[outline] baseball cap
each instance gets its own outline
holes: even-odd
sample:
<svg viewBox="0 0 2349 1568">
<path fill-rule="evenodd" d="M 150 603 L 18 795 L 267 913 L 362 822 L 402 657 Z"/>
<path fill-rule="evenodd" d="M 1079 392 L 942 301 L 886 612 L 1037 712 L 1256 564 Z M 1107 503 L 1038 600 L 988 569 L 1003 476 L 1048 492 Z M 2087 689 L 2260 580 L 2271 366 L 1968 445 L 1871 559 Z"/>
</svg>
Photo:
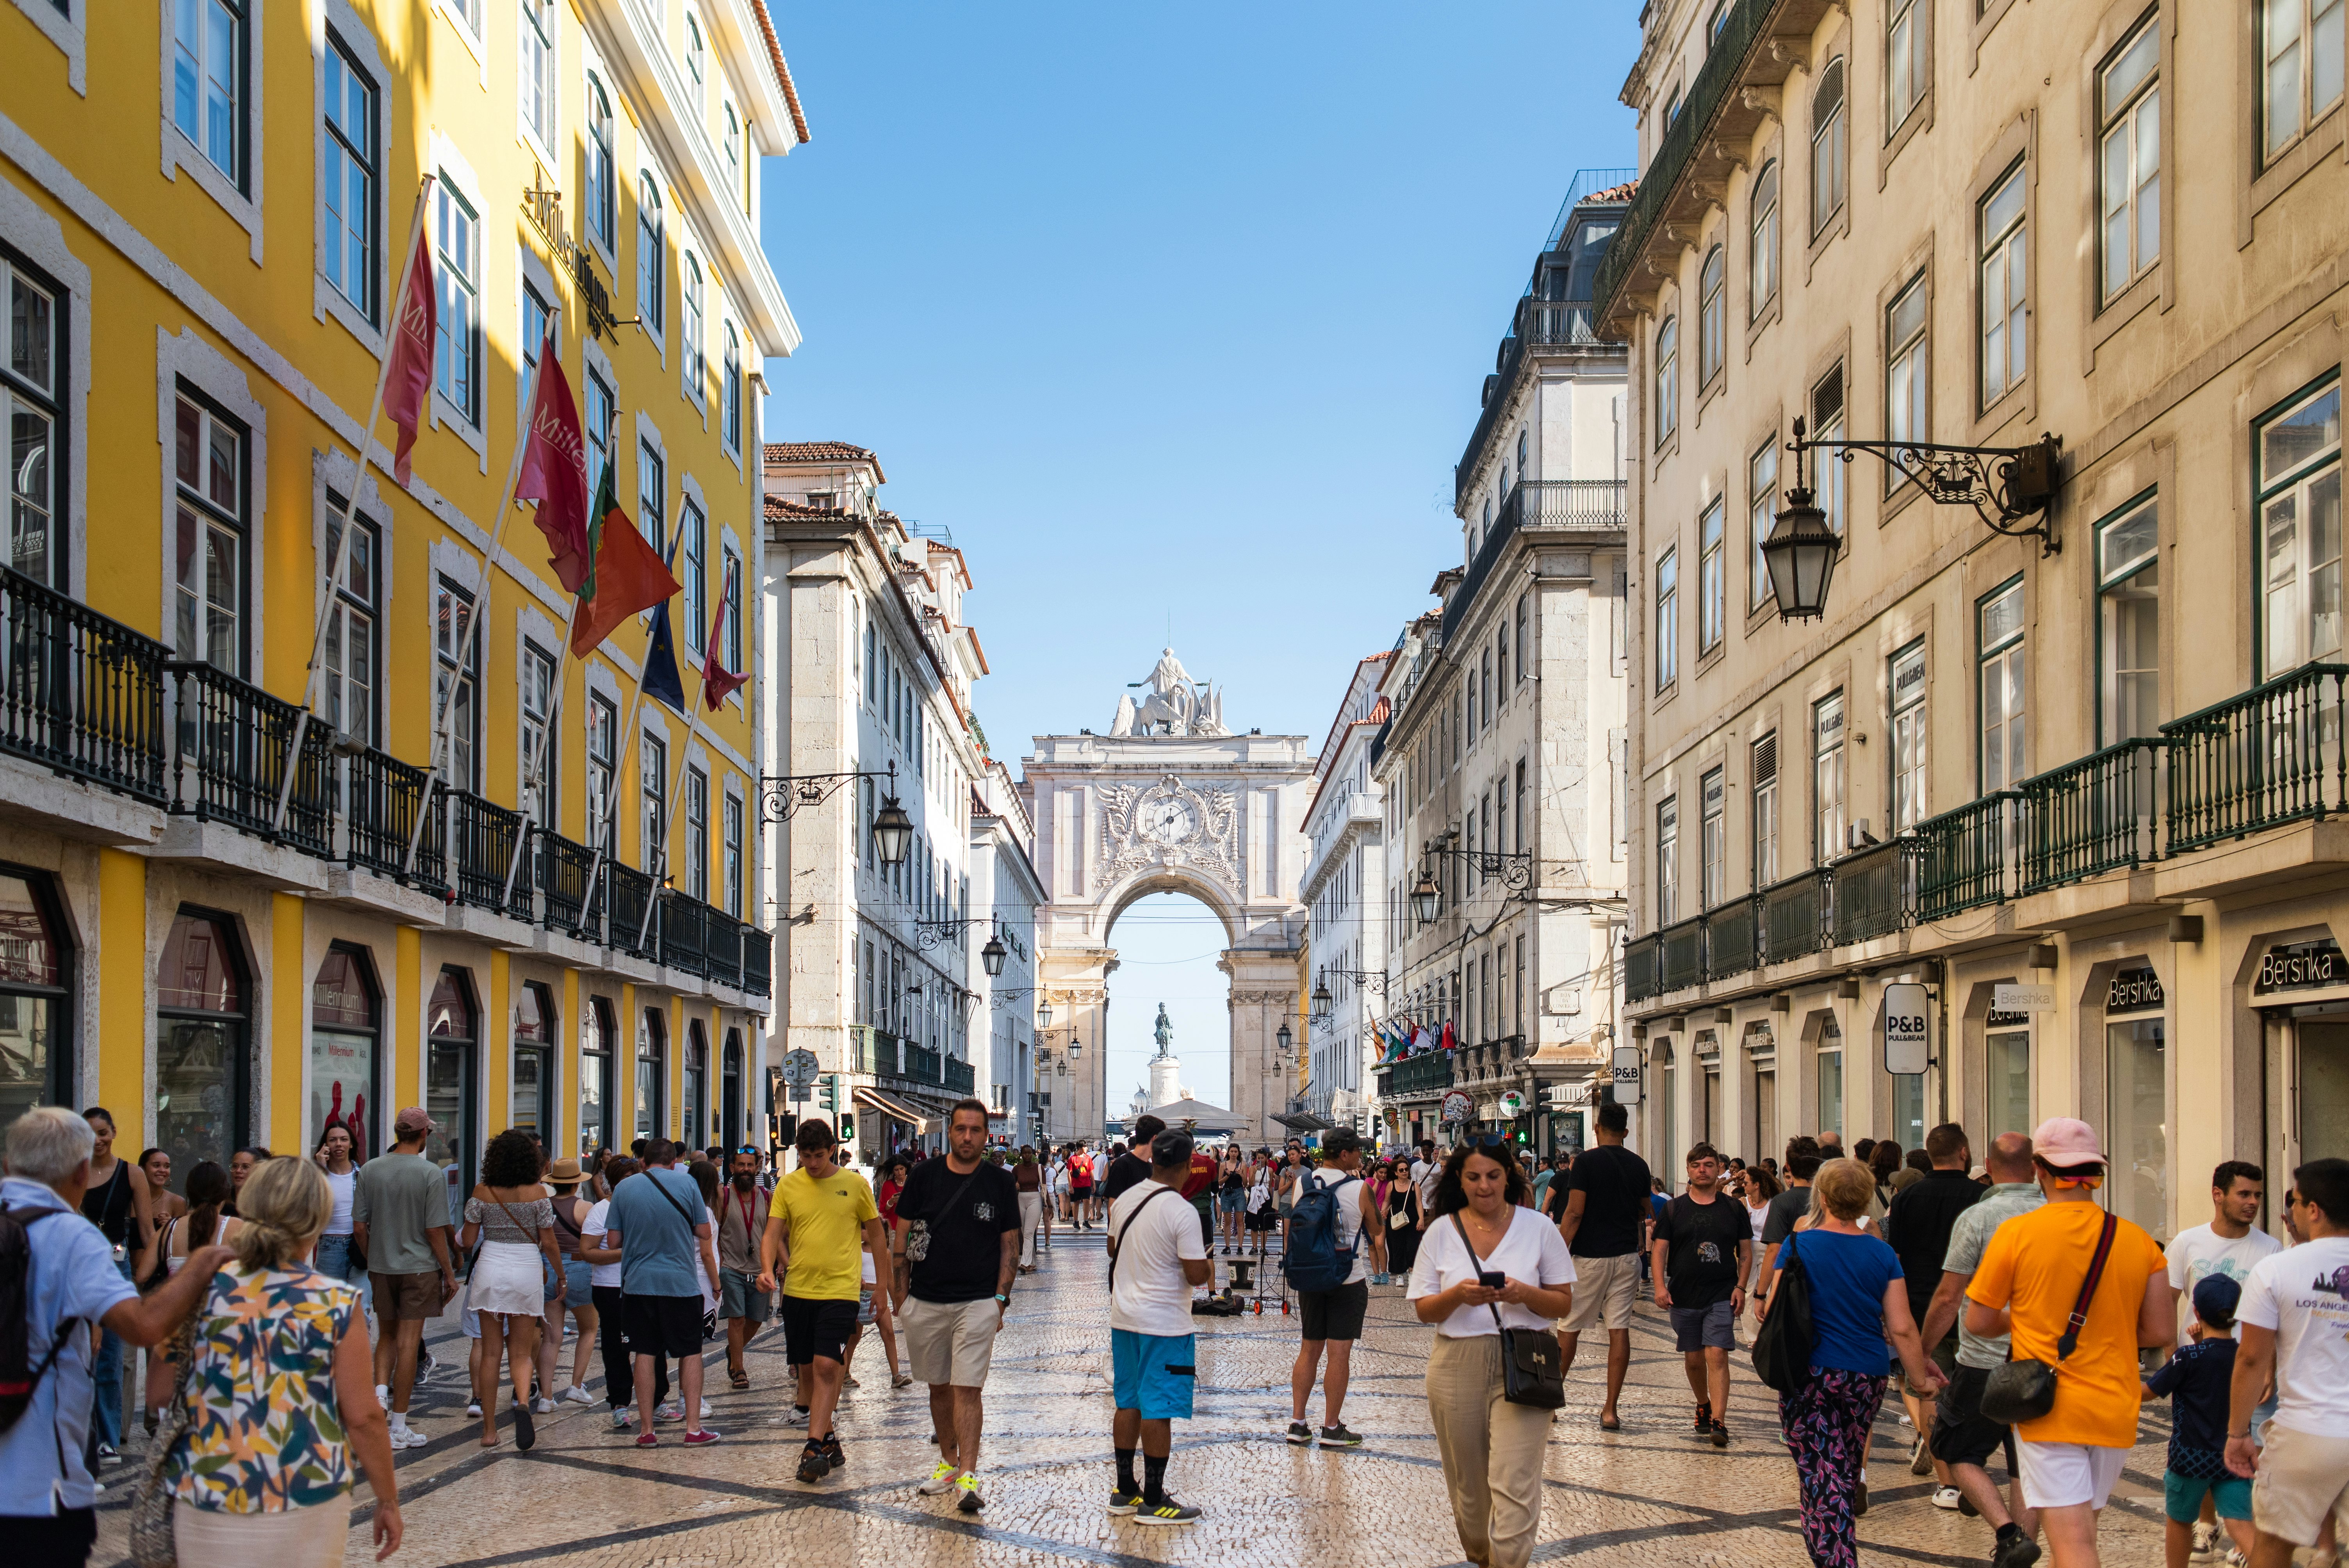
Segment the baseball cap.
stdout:
<svg viewBox="0 0 2349 1568">
<path fill-rule="evenodd" d="M 2213 1274 L 2206 1276 L 2195 1285 L 2192 1295 L 2193 1307 L 2198 1317 L 2207 1323 L 2217 1324 L 2230 1323 L 2236 1315 L 2241 1294 L 2240 1283 L 2226 1274 Z"/>
<path fill-rule="evenodd" d="M 411 1106 L 398 1111 L 394 1121 L 395 1130 L 412 1131 L 429 1130 L 434 1124 L 428 1112 L 423 1108 Z"/>
<path fill-rule="evenodd" d="M 2033 1152 L 2039 1161 L 2057 1170 L 2107 1162 L 2095 1130 L 2087 1122 L 2075 1118 L 2055 1117 L 2044 1120 L 2033 1133 Z"/>
</svg>

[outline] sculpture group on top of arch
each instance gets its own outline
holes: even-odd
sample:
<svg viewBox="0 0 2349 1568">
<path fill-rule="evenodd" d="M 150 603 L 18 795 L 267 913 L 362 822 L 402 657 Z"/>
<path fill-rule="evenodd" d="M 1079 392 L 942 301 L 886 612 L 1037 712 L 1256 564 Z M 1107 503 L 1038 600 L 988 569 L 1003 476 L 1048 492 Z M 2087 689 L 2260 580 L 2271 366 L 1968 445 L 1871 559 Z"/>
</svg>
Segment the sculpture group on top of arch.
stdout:
<svg viewBox="0 0 2349 1568">
<path fill-rule="evenodd" d="M 1222 721 L 1220 688 L 1213 682 L 1193 680 L 1170 648 L 1165 648 L 1147 682 L 1130 683 L 1130 688 L 1149 687 L 1139 704 L 1130 696 L 1122 694 L 1110 733 L 1112 737 L 1172 738 L 1220 738 L 1230 733 Z"/>
</svg>

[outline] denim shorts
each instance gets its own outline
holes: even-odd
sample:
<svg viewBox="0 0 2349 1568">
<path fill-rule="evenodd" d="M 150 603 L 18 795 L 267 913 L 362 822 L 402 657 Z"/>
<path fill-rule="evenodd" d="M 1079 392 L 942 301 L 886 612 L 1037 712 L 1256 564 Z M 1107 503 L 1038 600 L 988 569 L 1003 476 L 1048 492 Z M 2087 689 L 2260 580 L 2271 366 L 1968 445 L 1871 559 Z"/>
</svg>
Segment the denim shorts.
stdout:
<svg viewBox="0 0 2349 1568">
<path fill-rule="evenodd" d="M 314 1253 L 314 1265 L 318 1272 L 336 1281 L 358 1284 L 365 1283 L 366 1272 L 363 1266 L 355 1266 L 355 1237 L 350 1232 L 337 1234 L 323 1234 L 318 1238 Z"/>
<path fill-rule="evenodd" d="M 593 1305 L 592 1286 L 593 1265 L 583 1259 L 565 1259 L 565 1286 L 563 1296 L 563 1305 L 567 1308 L 585 1308 Z"/>
</svg>

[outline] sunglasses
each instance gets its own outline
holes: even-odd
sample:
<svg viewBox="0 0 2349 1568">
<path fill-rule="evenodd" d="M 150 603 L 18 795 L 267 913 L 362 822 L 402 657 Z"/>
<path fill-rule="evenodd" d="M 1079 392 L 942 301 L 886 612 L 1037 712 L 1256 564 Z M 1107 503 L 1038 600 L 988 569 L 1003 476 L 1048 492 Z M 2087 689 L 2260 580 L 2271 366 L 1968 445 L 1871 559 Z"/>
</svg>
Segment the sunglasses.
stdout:
<svg viewBox="0 0 2349 1568">
<path fill-rule="evenodd" d="M 1508 1146 L 1508 1134 L 1497 1132 L 1482 1132 L 1470 1135 L 1465 1140 L 1467 1148 L 1482 1150 L 1496 1150 Z"/>
</svg>

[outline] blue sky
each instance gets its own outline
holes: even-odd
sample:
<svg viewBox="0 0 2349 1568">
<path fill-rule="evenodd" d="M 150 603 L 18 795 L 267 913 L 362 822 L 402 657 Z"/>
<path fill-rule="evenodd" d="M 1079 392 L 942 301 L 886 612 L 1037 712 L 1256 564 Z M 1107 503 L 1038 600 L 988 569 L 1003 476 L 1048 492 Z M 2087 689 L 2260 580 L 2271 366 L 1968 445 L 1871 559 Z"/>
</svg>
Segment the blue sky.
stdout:
<svg viewBox="0 0 2349 1568">
<path fill-rule="evenodd" d="M 1193 675 L 1223 682 L 1228 724 L 1321 738 L 1357 659 L 1389 645 L 1459 545 L 1450 479 L 1512 306 L 1576 169 L 1633 162 L 1632 119 L 1615 98 L 1639 43 L 1630 5 L 786 5 L 771 1 L 813 139 L 766 169 L 765 245 L 806 339 L 796 356 L 769 364 L 768 438 L 854 440 L 881 455 L 892 511 L 953 533 L 977 583 L 965 606 L 992 666 L 974 702 L 996 753 L 1016 768 L 1035 733 L 1106 728 L 1123 683 L 1145 676 L 1168 635 Z M 1200 905 L 1178 899 L 1141 903 L 1120 922 L 1110 1057 L 1112 1104 L 1140 1081 L 1157 1003 L 1167 1002 L 1189 1085 L 1212 1099 L 1226 1092 L 1224 979 L 1212 966 L 1221 931 Z"/>
</svg>

